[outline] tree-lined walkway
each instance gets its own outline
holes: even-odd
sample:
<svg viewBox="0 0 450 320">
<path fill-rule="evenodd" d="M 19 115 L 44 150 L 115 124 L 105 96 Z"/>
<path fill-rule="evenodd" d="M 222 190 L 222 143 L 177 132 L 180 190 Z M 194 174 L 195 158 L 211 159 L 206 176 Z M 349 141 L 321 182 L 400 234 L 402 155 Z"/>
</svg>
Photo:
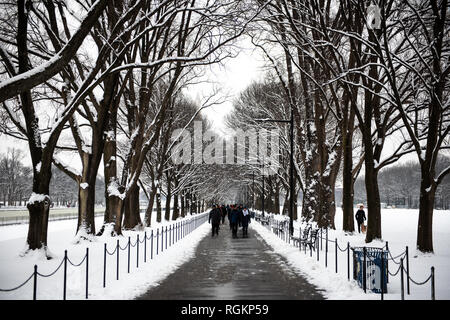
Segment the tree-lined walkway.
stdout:
<svg viewBox="0 0 450 320">
<path fill-rule="evenodd" d="M 233 240 L 228 224 L 220 226 L 219 236 L 212 238 L 210 234 L 199 243 L 194 258 L 183 265 L 175 272 L 138 299 L 148 299 L 175 300 L 179 299 L 194 300 L 220 299 L 239 300 L 261 299 L 272 300 L 302 300 L 323 299 L 321 293 L 302 276 L 292 271 L 290 267 L 282 257 L 275 253 L 271 249 L 254 230 L 250 228 L 248 238 L 242 238 L 242 231 L 239 231 L 239 238 Z"/>
</svg>

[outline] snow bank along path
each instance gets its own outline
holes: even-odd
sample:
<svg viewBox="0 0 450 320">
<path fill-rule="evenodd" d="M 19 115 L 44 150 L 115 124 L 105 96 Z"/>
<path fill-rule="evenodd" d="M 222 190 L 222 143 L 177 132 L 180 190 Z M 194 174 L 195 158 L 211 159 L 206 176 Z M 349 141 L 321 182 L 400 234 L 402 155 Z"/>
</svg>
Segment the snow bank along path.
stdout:
<svg viewBox="0 0 450 320">
<path fill-rule="evenodd" d="M 79 264 L 86 255 L 86 247 L 89 249 L 88 299 L 132 299 L 144 293 L 151 287 L 156 285 L 194 255 L 196 247 L 200 241 L 210 230 L 207 222 L 207 213 L 177 219 L 176 223 L 192 221 L 198 219 L 197 229 L 191 228 L 192 233 L 187 233 L 188 227 L 184 236 L 181 240 L 179 234 L 172 234 L 171 238 L 163 236 L 163 243 L 161 248 L 161 236 L 156 240 L 156 233 L 160 234 L 162 228 L 168 228 L 175 223 L 164 221 L 142 231 L 124 231 L 121 237 L 109 237 L 106 230 L 103 236 L 93 238 L 92 242 L 84 241 L 77 244 L 73 243 L 75 230 L 74 221 L 57 221 L 49 223 L 48 237 L 49 249 L 54 259 L 47 260 L 42 250 L 37 250 L 22 257 L 21 253 L 26 246 L 27 225 L 6 226 L 1 228 L 0 237 L 0 289 L 9 289 L 14 288 L 21 284 L 33 273 L 34 265 L 37 265 L 39 274 L 48 275 L 59 269 L 52 276 L 48 277 L 37 276 L 37 300 L 59 300 L 63 298 L 64 280 L 64 251 L 68 252 L 66 299 L 86 299 L 86 260 L 79 267 L 72 266 Z M 0 299 L 33 299 L 33 278 L 19 289 L 9 292 L 0 292 Z M 117 264 L 117 240 L 121 248 L 119 252 L 119 280 L 116 280 Z M 145 233 L 150 239 L 152 230 L 154 235 L 153 248 L 149 239 L 144 243 Z M 105 243 L 108 251 L 106 255 L 106 275 L 104 279 Z M 95 225 L 101 225 L 103 217 L 98 217 Z M 146 262 L 144 262 L 144 248 L 145 244 L 147 249 L 146 256 Z M 128 273 L 128 253 L 130 257 L 130 273 Z M 130 238 L 130 252 L 127 246 Z M 106 288 L 102 286 L 105 279 Z M 139 235 L 139 245 L 136 244 Z M 137 254 L 139 249 L 139 261 Z"/>
<path fill-rule="evenodd" d="M 339 248 L 345 249 L 348 242 L 351 247 L 374 247 L 383 248 L 388 243 L 393 258 L 404 252 L 407 245 L 409 252 L 410 278 L 419 283 L 424 281 L 430 276 L 431 266 L 435 266 L 435 299 L 440 300 L 450 300 L 450 210 L 435 210 L 433 230 L 434 254 L 424 254 L 416 250 L 416 239 L 418 215 L 418 210 L 410 209 L 382 209 L 382 240 L 378 240 L 368 244 L 365 243 L 365 234 L 354 233 L 350 234 L 342 232 L 342 210 L 337 208 L 335 220 L 336 230 L 329 230 L 328 236 L 331 241 L 337 240 Z M 328 256 L 328 267 L 325 267 L 325 244 L 323 244 L 323 251 L 319 251 L 319 262 L 315 251 L 310 258 L 309 248 L 306 253 L 281 239 L 263 226 L 256 222 L 251 225 L 275 251 L 284 256 L 295 270 L 305 275 L 310 282 L 325 291 L 325 296 L 329 299 L 345 299 L 376 300 L 381 298 L 379 294 L 372 293 L 368 290 L 364 292 L 353 279 L 353 272 L 352 253 L 350 257 L 350 282 L 347 277 L 347 253 L 338 250 L 338 273 L 335 272 L 335 245 L 329 241 Z M 421 286 L 410 282 L 410 296 L 406 292 L 406 273 L 405 276 L 405 300 L 431 300 L 431 281 Z M 401 300 L 400 272 L 395 276 L 389 276 L 389 282 L 387 286 L 388 293 L 384 295 L 384 299 Z M 390 273 L 395 274 L 399 266 L 390 260 L 389 265 Z M 294 228 L 297 236 L 300 227 L 304 230 L 304 226 L 294 220 Z M 284 220 L 287 216 L 273 215 L 275 219 Z M 400 262 L 396 257 L 395 261 Z"/>
</svg>

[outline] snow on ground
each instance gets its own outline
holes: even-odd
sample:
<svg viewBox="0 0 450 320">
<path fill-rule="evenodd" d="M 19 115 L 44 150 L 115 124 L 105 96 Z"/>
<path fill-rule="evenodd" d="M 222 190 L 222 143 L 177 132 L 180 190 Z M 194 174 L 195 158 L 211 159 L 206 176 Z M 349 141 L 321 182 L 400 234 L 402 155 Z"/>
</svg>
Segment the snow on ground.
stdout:
<svg viewBox="0 0 450 320">
<path fill-rule="evenodd" d="M 319 252 L 319 261 L 317 261 L 317 255 L 314 251 L 311 258 L 309 250 L 305 253 L 297 248 L 281 239 L 259 223 L 252 223 L 251 227 L 256 230 L 273 249 L 285 257 L 297 271 L 305 275 L 312 284 L 325 291 L 325 296 L 329 299 L 354 299 L 365 300 L 380 299 L 380 294 L 370 293 L 365 293 L 352 278 L 353 271 L 352 254 L 350 256 L 350 282 L 347 277 L 347 253 L 339 250 L 345 250 L 348 242 L 351 247 L 383 247 L 387 242 L 393 258 L 403 253 L 408 245 L 410 260 L 410 276 L 415 282 L 420 283 L 426 280 L 431 272 L 431 267 L 435 266 L 435 293 L 436 299 L 449 300 L 450 294 L 450 211 L 434 210 L 433 232 L 434 254 L 424 254 L 416 251 L 416 240 L 418 216 L 418 210 L 410 209 L 382 209 L 382 241 L 378 240 L 369 244 L 365 244 L 365 235 L 357 233 L 347 234 L 342 231 L 342 210 L 337 208 L 335 222 L 336 230 L 329 230 L 329 240 L 338 241 L 338 273 L 335 272 L 335 246 L 333 242 L 329 242 L 327 261 L 327 267 L 325 267 L 325 240 L 323 240 L 323 250 Z M 431 300 L 431 281 L 419 286 L 410 281 L 410 296 L 406 292 L 406 273 L 405 276 L 405 300 Z M 384 295 L 385 299 L 397 300 L 401 299 L 401 291 L 400 272 L 395 276 L 389 276 L 388 293 Z M 399 258 L 389 262 L 389 272 L 394 275 L 400 266 L 394 262 L 400 262 Z M 295 221 L 293 226 L 298 236 L 299 227 L 306 227 Z M 286 219 L 286 216 L 274 215 L 274 219 Z"/>
<path fill-rule="evenodd" d="M 114 237 L 106 236 L 96 237 L 94 242 L 84 241 L 78 244 L 73 243 L 76 225 L 76 220 L 49 222 L 48 237 L 49 250 L 54 259 L 46 260 L 42 251 L 36 251 L 21 258 L 20 254 L 25 247 L 28 225 L 21 225 L 5 226 L 0 228 L 0 289 L 11 289 L 25 282 L 33 273 L 34 264 L 38 265 L 38 273 L 48 275 L 52 273 L 60 266 L 59 270 L 53 275 L 49 277 L 37 276 L 37 300 L 60 300 L 63 296 L 63 273 L 64 265 L 59 266 L 64 257 L 64 250 L 68 250 L 68 258 L 75 266 L 82 261 L 86 254 L 86 248 L 89 247 L 89 264 L 88 285 L 89 299 L 132 299 L 144 293 L 151 287 L 156 285 L 194 255 L 197 244 L 210 231 L 208 223 L 203 224 L 182 239 L 169 246 L 169 241 L 166 249 L 164 236 L 162 252 L 160 237 L 158 241 L 158 255 L 156 249 L 157 242 L 155 237 L 153 244 L 153 259 L 151 259 L 151 239 L 146 240 L 147 249 L 146 258 L 148 262 L 144 263 L 144 236 L 147 231 L 147 238 L 151 238 L 151 229 L 155 233 L 162 227 L 170 226 L 170 222 L 152 223 L 153 228 L 147 228 L 143 231 L 124 231 L 122 237 Z M 86 260 L 80 266 L 76 267 L 68 263 L 67 272 L 67 300 L 85 299 L 86 277 Z M 33 299 L 33 278 L 22 287 L 12 292 L 0 292 L 0 300 L 13 299 Z M 106 242 L 108 253 L 114 253 L 118 239 L 123 250 L 119 250 L 119 280 L 116 280 L 117 254 L 107 255 L 106 288 L 103 287 L 104 246 Z M 130 261 L 130 274 L 128 270 L 128 236 L 131 240 Z M 95 219 L 97 228 L 101 226 L 104 217 L 100 217 Z M 137 258 L 137 249 L 136 240 L 138 234 L 140 239 L 139 248 L 139 262 Z M 190 220 L 190 216 L 176 221 Z"/>
<path fill-rule="evenodd" d="M 113 253 L 118 238 L 121 248 L 126 248 L 129 236 L 134 245 L 138 234 L 142 242 L 145 230 L 149 238 L 152 228 L 155 232 L 163 226 L 169 226 L 169 222 L 156 223 L 153 218 L 152 227 L 142 231 L 124 231 L 124 237 L 97 237 L 94 242 L 73 243 L 75 234 L 76 220 L 53 221 L 49 223 L 48 238 L 49 249 L 54 258 L 47 261 L 42 253 L 38 251 L 21 258 L 20 254 L 25 247 L 28 225 L 17 225 L 0 227 L 0 289 L 10 289 L 22 284 L 33 272 L 33 266 L 37 264 L 39 273 L 47 275 L 56 270 L 64 257 L 64 250 L 68 250 L 68 257 L 73 264 L 81 263 L 89 246 L 89 299 L 133 299 L 161 281 L 185 262 L 192 258 L 196 247 L 200 240 L 210 232 L 210 226 L 206 223 L 180 241 L 161 252 L 160 245 L 156 256 L 156 239 L 154 240 L 153 260 L 150 256 L 151 244 L 147 239 L 147 262 L 144 263 L 144 243 L 139 243 L 139 265 L 137 269 L 136 245 L 130 248 L 130 273 L 128 273 L 128 250 L 119 250 L 119 280 L 116 280 L 116 254 L 107 255 L 107 267 L 106 288 L 103 288 L 103 273 L 104 243 L 107 243 L 108 252 Z M 338 207 L 335 220 L 336 230 L 329 230 L 329 240 L 337 239 L 339 247 L 344 250 L 348 243 L 352 246 L 370 246 L 383 247 L 388 240 L 393 257 L 405 252 L 405 246 L 409 246 L 411 278 L 417 282 L 421 282 L 429 278 L 431 265 L 435 267 L 436 299 L 450 299 L 450 211 L 435 210 L 433 236 L 435 253 L 425 255 L 415 250 L 418 215 L 418 210 L 394 209 L 382 209 L 383 241 L 376 241 L 365 245 L 363 233 L 345 234 L 342 230 L 342 211 Z M 347 253 L 338 250 L 338 273 L 335 272 L 335 250 L 333 242 L 329 242 L 328 267 L 325 267 L 325 250 L 320 251 L 319 262 L 314 251 L 311 258 L 309 251 L 304 252 L 282 240 L 260 224 L 253 221 L 249 226 L 257 231 L 275 251 L 287 258 L 293 268 L 324 292 L 325 297 L 329 299 L 358 300 L 380 300 L 380 294 L 369 293 L 365 294 L 354 280 L 347 281 Z M 37 283 L 37 299 L 63 299 L 63 266 L 52 276 L 46 278 L 39 276 Z M 67 272 L 67 299 L 85 299 L 86 265 L 84 261 L 79 267 L 74 267 L 69 262 Z M 33 289 L 33 278 L 20 289 L 11 292 L 0 292 L 0 299 L 32 299 Z M 429 300 L 431 296 L 430 282 L 420 286 L 411 283 L 411 295 L 405 295 L 405 299 L 418 299 Z M 388 292 L 384 299 L 400 300 L 400 275 L 389 277 Z M 390 273 L 395 273 L 399 266 L 390 261 L 389 267 Z M 103 217 L 98 217 L 95 222 L 98 229 L 101 225 Z M 294 226 L 297 233 L 301 225 L 294 221 Z M 286 216 L 275 215 L 275 219 L 285 219 Z M 352 259 L 350 272 L 352 277 Z"/>
</svg>

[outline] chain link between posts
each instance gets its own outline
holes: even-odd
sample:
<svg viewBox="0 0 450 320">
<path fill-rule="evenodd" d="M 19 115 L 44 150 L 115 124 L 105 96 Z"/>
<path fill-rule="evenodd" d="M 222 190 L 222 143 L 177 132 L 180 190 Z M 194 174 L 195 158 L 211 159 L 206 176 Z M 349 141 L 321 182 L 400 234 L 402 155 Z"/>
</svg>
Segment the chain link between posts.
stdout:
<svg viewBox="0 0 450 320">
<path fill-rule="evenodd" d="M 405 271 L 407 276 L 407 280 L 412 282 L 417 285 L 423 285 L 431 280 L 432 284 L 432 298 L 434 301 L 434 267 L 432 267 L 432 271 L 429 277 L 425 281 L 421 282 L 416 281 L 412 278 L 407 269 L 403 265 L 403 260 L 407 254 L 407 250 L 401 253 L 394 257 L 389 249 L 385 250 L 387 247 L 387 243 L 380 249 L 386 251 L 387 251 L 390 258 L 386 259 L 385 263 L 391 261 L 400 266 L 398 268 L 393 274 L 388 267 L 386 268 L 389 275 L 394 276 L 398 275 L 400 271 Z M 324 240 L 328 243 L 335 243 L 336 249 L 342 252 L 346 252 L 352 250 L 354 253 L 354 248 L 349 246 L 343 249 L 338 245 L 337 239 L 333 240 L 327 238 L 323 239 L 323 228 L 319 228 L 320 230 L 320 241 Z M 270 230 L 273 234 L 277 228 L 273 224 L 275 220 L 272 216 L 272 214 L 268 213 L 269 216 L 268 221 L 266 228 Z M 366 256 L 366 261 L 375 262 L 375 260 L 370 256 Z M 312 227 L 311 223 L 307 223 L 303 230 L 305 230 Z M 299 238 L 303 239 L 301 233 L 302 227 L 299 227 Z M 321 250 L 317 244 L 317 250 Z M 395 260 L 400 258 L 399 263 Z M 318 245 L 318 236 L 316 242 Z M 409 282 L 408 284 L 408 293 L 409 291 Z M 280 225 L 278 221 L 277 227 Z M 306 252 L 306 244 L 305 246 L 305 254 Z M 262 225 L 261 221 L 259 221 L 261 224 Z M 325 250 L 328 252 L 328 249 Z M 319 254 L 316 255 L 319 257 Z M 283 223 L 284 221 L 280 222 Z M 312 251 L 312 245 L 311 248 Z M 403 299 L 403 293 L 402 296 Z"/>
</svg>

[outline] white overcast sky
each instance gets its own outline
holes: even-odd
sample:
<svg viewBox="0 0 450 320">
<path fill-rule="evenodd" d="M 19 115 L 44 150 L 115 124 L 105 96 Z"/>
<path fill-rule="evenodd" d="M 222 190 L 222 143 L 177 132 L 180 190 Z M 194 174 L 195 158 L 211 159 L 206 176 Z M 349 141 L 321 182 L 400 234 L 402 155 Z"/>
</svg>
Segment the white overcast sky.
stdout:
<svg viewBox="0 0 450 320">
<path fill-rule="evenodd" d="M 239 53 L 236 57 L 230 58 L 226 60 L 220 65 L 217 64 L 207 70 L 206 76 L 208 79 L 209 83 L 198 84 L 189 89 L 189 93 L 194 100 L 200 97 L 206 97 L 214 92 L 216 87 L 220 89 L 220 95 L 227 99 L 222 103 L 206 108 L 202 112 L 213 124 L 213 128 L 216 132 L 226 134 L 225 129 L 224 118 L 232 109 L 232 100 L 252 82 L 263 78 L 264 72 L 264 62 L 260 52 L 254 49 L 249 41 L 242 39 L 239 43 L 240 48 Z"/>
</svg>

